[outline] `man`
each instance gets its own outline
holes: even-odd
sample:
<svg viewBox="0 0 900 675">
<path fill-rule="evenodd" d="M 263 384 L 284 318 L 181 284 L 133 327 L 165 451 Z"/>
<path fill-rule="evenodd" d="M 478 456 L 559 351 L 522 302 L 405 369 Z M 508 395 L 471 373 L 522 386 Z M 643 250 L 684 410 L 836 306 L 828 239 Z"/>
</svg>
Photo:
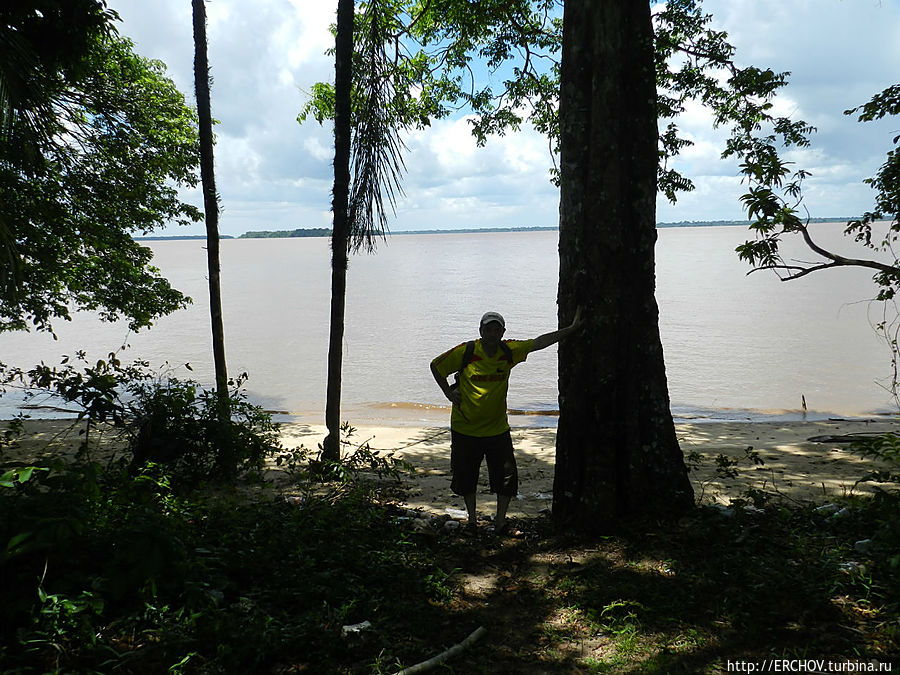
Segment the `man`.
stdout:
<svg viewBox="0 0 900 675">
<path fill-rule="evenodd" d="M 498 535 L 506 530 L 506 514 L 511 498 L 516 495 L 518 486 L 517 471 L 507 415 L 507 395 L 510 370 L 517 364 L 525 361 L 529 353 L 549 347 L 578 329 L 582 324 L 580 307 L 571 325 L 530 340 L 502 340 L 505 330 L 505 320 L 498 312 L 488 312 L 482 316 L 479 332 L 482 339 L 458 345 L 431 361 L 431 372 L 444 394 L 453 405 L 451 415 L 451 490 L 464 499 L 468 515 L 468 531 L 473 532 L 477 529 L 476 506 L 476 490 L 480 466 L 483 458 L 487 462 L 491 492 L 497 493 L 497 506 L 494 527 Z M 451 385 L 446 378 L 457 372 L 457 382 Z"/>
</svg>

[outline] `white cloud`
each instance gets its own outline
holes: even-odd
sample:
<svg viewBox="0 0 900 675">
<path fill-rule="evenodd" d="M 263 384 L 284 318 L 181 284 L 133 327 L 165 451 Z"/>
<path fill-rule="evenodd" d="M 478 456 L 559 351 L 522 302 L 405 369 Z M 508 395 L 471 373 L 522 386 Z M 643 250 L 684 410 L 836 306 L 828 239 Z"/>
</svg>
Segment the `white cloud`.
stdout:
<svg viewBox="0 0 900 675">
<path fill-rule="evenodd" d="M 208 4 L 210 61 L 213 75 L 213 115 L 218 119 L 217 178 L 223 204 L 222 232 L 235 235 L 247 230 L 326 226 L 330 223 L 332 131 L 311 121 L 299 126 L 295 119 L 313 82 L 333 80 L 333 63 L 323 53 L 334 43 L 328 27 L 335 19 L 336 3 L 307 0 L 217 0 Z M 900 123 L 897 119 L 862 125 L 841 113 L 896 81 L 900 50 L 900 1 L 890 0 L 707 0 L 704 6 L 738 49 L 738 62 L 792 72 L 790 87 L 775 107 L 817 126 L 811 149 L 793 153 L 792 157 L 812 170 L 805 204 L 815 216 L 843 215 L 863 212 L 871 204 L 871 190 L 860 182 L 878 168 Z M 459 116 L 409 134 L 403 197 L 399 201 L 394 230 L 457 227 L 556 224 L 558 217 L 558 194 L 547 178 L 552 161 L 545 140 L 531 130 L 490 139 L 485 148 L 477 147 L 465 117 Z M 695 181 L 697 191 L 683 195 L 675 207 L 660 199 L 658 221 L 743 218 L 739 197 L 743 190 L 735 163 L 719 160 L 726 130 L 712 130 L 709 113 L 691 103 L 678 123 L 694 143 L 674 164 Z M 110 0 L 110 6 L 122 13 L 121 33 L 134 39 L 140 54 L 165 61 L 176 84 L 193 100 L 191 5 L 184 0 Z"/>
<path fill-rule="evenodd" d="M 312 62 L 322 62 L 324 52 L 333 45 L 333 38 L 328 27 L 336 21 L 336 2 L 328 2 L 304 0 L 289 0 L 300 26 L 300 31 L 296 32 L 288 23 L 282 25 L 278 32 L 279 44 L 285 48 L 289 56 L 289 65 L 293 68 Z"/>
<path fill-rule="evenodd" d="M 320 138 L 310 137 L 303 140 L 303 147 L 308 152 L 317 160 L 324 161 L 331 159 L 334 155 L 334 148 L 331 146 L 325 145 Z"/>
</svg>

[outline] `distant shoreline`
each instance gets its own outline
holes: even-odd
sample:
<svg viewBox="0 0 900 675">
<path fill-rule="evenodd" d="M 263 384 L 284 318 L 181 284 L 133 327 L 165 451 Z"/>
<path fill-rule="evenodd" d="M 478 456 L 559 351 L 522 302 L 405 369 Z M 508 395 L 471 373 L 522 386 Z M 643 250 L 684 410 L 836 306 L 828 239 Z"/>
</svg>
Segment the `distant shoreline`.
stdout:
<svg viewBox="0 0 900 675">
<path fill-rule="evenodd" d="M 558 226 L 538 227 L 507 227 L 442 229 L 438 230 L 408 230 L 389 232 L 389 235 L 469 234 L 552 231 L 559 231 Z M 330 228 L 299 228 L 294 230 L 264 231 L 249 231 L 236 237 L 231 235 L 221 235 L 219 239 L 269 239 L 331 237 Z M 660 222 L 656 224 L 656 228 L 717 227 L 747 227 L 750 221 L 721 220 L 717 221 L 694 221 Z M 206 240 L 206 235 L 173 235 L 171 236 L 156 236 L 134 237 L 138 241 L 193 240 Z M 810 218 L 811 223 L 849 222 L 853 217 L 846 218 Z"/>
</svg>

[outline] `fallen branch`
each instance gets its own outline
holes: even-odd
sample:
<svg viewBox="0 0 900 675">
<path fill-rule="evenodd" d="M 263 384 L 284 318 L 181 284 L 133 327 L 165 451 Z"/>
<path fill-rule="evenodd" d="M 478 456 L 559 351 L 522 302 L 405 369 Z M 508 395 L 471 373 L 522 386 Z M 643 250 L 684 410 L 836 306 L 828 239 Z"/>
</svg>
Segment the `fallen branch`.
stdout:
<svg viewBox="0 0 900 675">
<path fill-rule="evenodd" d="M 863 433 L 839 435 L 832 435 L 816 436 L 806 439 L 811 442 L 828 443 L 841 443 L 860 442 L 874 439 L 882 436 L 889 435 L 894 432 L 863 432 Z"/>
<path fill-rule="evenodd" d="M 440 654 L 426 661 L 414 665 L 397 672 L 395 675 L 413 675 L 416 673 L 422 673 L 444 663 L 448 659 L 460 653 L 468 648 L 478 640 L 488 631 L 482 626 L 477 629 L 464 640 L 460 643 L 449 648 Z"/>
</svg>

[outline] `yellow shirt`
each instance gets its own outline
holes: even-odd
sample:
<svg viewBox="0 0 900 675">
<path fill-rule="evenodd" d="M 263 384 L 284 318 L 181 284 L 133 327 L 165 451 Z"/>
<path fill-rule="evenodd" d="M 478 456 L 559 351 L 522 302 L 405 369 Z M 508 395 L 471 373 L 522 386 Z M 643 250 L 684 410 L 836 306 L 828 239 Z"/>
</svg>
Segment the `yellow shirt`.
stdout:
<svg viewBox="0 0 900 675">
<path fill-rule="evenodd" d="M 509 376 L 513 366 L 525 361 L 533 346 L 533 340 L 518 341 L 514 340 L 504 340 L 512 354 L 512 364 L 507 360 L 504 350 L 498 347 L 493 357 L 489 357 L 484 351 L 480 340 L 476 340 L 471 361 L 460 375 L 461 404 L 453 406 L 451 414 L 451 429 L 470 436 L 485 437 L 498 435 L 510 430 L 507 415 L 507 396 Z M 467 343 L 462 343 L 434 359 L 432 363 L 439 374 L 445 378 L 461 369 Z"/>
</svg>

